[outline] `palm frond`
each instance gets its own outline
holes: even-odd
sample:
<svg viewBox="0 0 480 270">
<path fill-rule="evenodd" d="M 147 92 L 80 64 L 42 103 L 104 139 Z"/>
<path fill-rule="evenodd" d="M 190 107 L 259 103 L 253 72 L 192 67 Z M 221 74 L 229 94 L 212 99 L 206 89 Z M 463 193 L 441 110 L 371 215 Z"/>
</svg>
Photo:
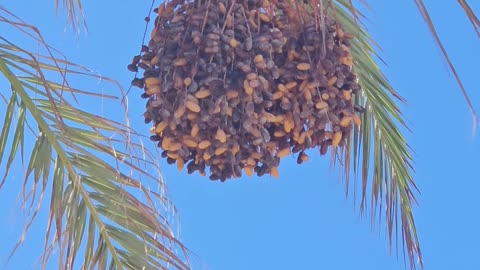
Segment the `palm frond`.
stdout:
<svg viewBox="0 0 480 270">
<path fill-rule="evenodd" d="M 479 37 L 480 37 L 480 29 L 479 31 L 480 25 L 480 21 L 476 15 L 475 13 L 467 2 L 466 0 L 458 0 L 459 5 L 460 5 L 465 12 L 467 17 L 470 21 L 474 29 Z"/>
<path fill-rule="evenodd" d="M 347 31 L 354 34 L 356 38 L 352 42 L 352 53 L 354 60 L 354 69 L 358 76 L 362 91 L 356 98 L 355 104 L 364 108 L 361 129 L 356 126 L 344 152 L 340 153 L 344 164 L 347 194 L 351 187 L 349 183 L 349 176 L 351 172 L 360 178 L 361 184 L 360 209 L 363 213 L 370 205 L 372 220 L 384 218 L 386 222 L 390 245 L 398 239 L 399 232 L 412 268 L 416 268 L 416 259 L 423 268 L 422 257 L 412 212 L 412 207 L 416 202 L 414 194 L 417 190 L 411 174 L 412 168 L 412 158 L 409 147 L 399 127 L 406 127 L 400 111 L 394 99 L 404 101 L 395 91 L 385 77 L 375 62 L 376 52 L 373 42 L 359 20 L 362 15 L 348 0 L 338 0 L 334 2 L 333 15 L 345 27 Z M 356 189 L 354 184 L 354 198 Z"/>
<path fill-rule="evenodd" d="M 434 39 L 441 51 L 444 58 L 453 74 L 470 110 L 472 115 L 473 127 L 474 133 L 479 122 L 477 114 L 466 90 L 458 73 L 454 65 L 437 32 L 435 25 L 432 20 L 423 0 L 415 0 L 416 5 L 429 29 L 434 38 Z M 467 0 L 458 0 L 459 4 L 465 12 L 467 17 L 473 25 L 474 29 L 480 38 L 479 26 L 480 28 L 480 22 L 475 13 L 466 1 Z"/>
<path fill-rule="evenodd" d="M 155 156 L 142 147 L 141 137 L 128 127 L 112 119 L 97 115 L 98 107 L 92 107 L 92 100 L 101 100 L 104 107 L 117 113 L 122 103 L 112 95 L 104 95 L 70 85 L 69 82 L 90 79 L 95 83 L 99 80 L 110 81 L 115 88 L 122 89 L 114 81 L 98 76 L 60 56 L 54 49 L 47 45 L 37 29 L 16 17 L 5 9 L 0 8 L 0 22 L 42 45 L 43 54 L 33 53 L 2 35 L 0 39 L 0 73 L 12 88 L 10 92 L 3 90 L 1 94 L 7 103 L 0 141 L 0 166 L 5 166 L 5 173 L 0 180 L 0 189 L 5 182 L 13 164 L 20 159 L 26 161 L 22 195 L 25 204 L 29 204 L 33 210 L 25 230 L 25 234 L 33 222 L 47 191 L 51 189 L 48 222 L 44 245 L 45 251 L 42 257 L 42 265 L 46 267 L 54 247 L 58 248 L 60 260 L 59 267 L 63 269 L 107 269 L 190 269 L 187 259 L 187 249 L 177 240 L 175 230 L 174 207 L 167 198 L 165 188 Z M 32 137 L 37 139 L 31 147 L 25 142 L 30 142 Z M 12 252 L 19 248 L 20 240 Z"/>
<path fill-rule="evenodd" d="M 345 171 L 348 191 L 348 176 L 350 172 L 350 158 L 353 158 L 353 171 L 355 175 L 360 174 L 361 182 L 361 210 L 365 210 L 369 201 L 371 205 L 372 218 L 385 216 L 390 243 L 393 237 L 398 238 L 397 228 L 401 228 L 401 238 L 410 262 L 410 267 L 414 269 L 418 265 L 423 268 L 423 262 L 412 211 L 412 205 L 416 203 L 414 192 L 418 191 L 411 175 L 412 163 L 411 151 L 401 132 L 400 128 L 407 129 L 399 109 L 392 97 L 402 102 L 404 101 L 387 80 L 375 62 L 375 58 L 379 59 L 374 46 L 375 42 L 370 38 L 362 23 L 363 15 L 354 6 L 351 0 L 337 0 L 335 11 L 338 20 L 350 31 L 356 35 L 352 45 L 352 54 L 355 60 L 354 66 L 363 89 L 362 94 L 356 98 L 356 104 L 365 108 L 361 130 L 355 127 L 354 133 L 343 155 L 345 162 Z M 441 51 L 443 56 L 452 72 L 472 114 L 474 132 L 479 121 L 473 105 L 456 69 L 436 30 L 434 23 L 431 19 L 427 8 L 422 0 L 415 0 L 416 5 Z M 466 0 L 458 0 L 458 3 L 465 12 L 474 29 L 479 37 L 480 21 Z M 368 1 L 360 2 L 369 8 Z M 367 195 L 370 191 L 370 201 Z"/>
</svg>

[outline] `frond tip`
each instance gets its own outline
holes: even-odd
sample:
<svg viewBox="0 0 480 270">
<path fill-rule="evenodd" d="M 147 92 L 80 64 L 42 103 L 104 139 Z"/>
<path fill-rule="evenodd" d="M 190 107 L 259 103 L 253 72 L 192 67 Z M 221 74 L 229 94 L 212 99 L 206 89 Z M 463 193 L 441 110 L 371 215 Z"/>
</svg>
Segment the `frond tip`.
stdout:
<svg viewBox="0 0 480 270">
<path fill-rule="evenodd" d="M 84 11 L 81 0 L 63 0 L 63 6 L 66 8 L 67 12 L 68 19 L 74 29 L 79 29 L 82 24 L 84 28 L 87 29 L 86 19 Z M 60 6 L 59 0 L 55 0 L 55 7 L 58 13 Z"/>
</svg>

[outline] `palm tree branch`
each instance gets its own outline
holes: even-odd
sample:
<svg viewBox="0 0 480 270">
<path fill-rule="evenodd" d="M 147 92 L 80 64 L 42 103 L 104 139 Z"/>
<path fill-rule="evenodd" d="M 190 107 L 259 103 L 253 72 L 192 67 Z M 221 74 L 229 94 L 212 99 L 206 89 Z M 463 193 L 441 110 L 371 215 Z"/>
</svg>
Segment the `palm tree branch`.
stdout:
<svg viewBox="0 0 480 270">
<path fill-rule="evenodd" d="M 472 10 L 470 6 L 467 2 L 466 0 L 458 0 L 458 2 L 462 8 L 465 12 L 467 17 L 470 21 L 476 32 L 478 37 L 480 37 L 480 29 L 479 31 L 480 25 L 480 21 L 473 10 Z"/>
<path fill-rule="evenodd" d="M 6 120 L 1 132 L 5 135 L 0 142 L 0 157 L 4 156 L 15 110 L 19 111 L 19 117 L 7 164 L 7 174 L 19 147 L 23 148 L 20 152 L 23 158 L 24 125 L 31 121 L 36 123 L 40 132 L 30 154 L 25 177 L 24 189 L 25 199 L 30 198 L 33 206 L 36 197 L 37 183 L 42 183 L 39 189 L 41 193 L 36 209 L 38 209 L 49 179 L 52 179 L 52 191 L 50 207 L 50 214 L 44 246 L 46 252 L 42 258 L 45 266 L 51 251 L 48 241 L 53 224 L 56 228 L 52 244 L 57 243 L 60 247 L 60 258 L 65 259 L 64 268 L 72 268 L 79 250 L 83 245 L 85 249 L 84 266 L 99 267 L 106 265 L 109 258 L 111 266 L 134 268 L 158 269 L 162 262 L 173 265 L 177 269 L 190 269 L 173 250 L 176 246 L 186 255 L 186 249 L 175 238 L 167 217 L 171 202 L 163 197 L 161 201 L 164 205 L 165 214 L 159 212 L 150 196 L 157 195 L 148 189 L 148 185 L 122 173 L 123 168 L 145 176 L 164 188 L 158 177 L 148 172 L 153 166 L 155 173 L 159 173 L 158 164 L 154 161 L 156 156 L 145 150 L 142 144 L 133 142 L 132 135 L 139 136 L 127 126 L 74 107 L 64 95 L 69 93 L 75 102 L 80 105 L 74 94 L 79 94 L 107 99 L 114 96 L 96 94 L 89 91 L 69 87 L 65 74 L 98 77 L 88 74 L 88 70 L 64 60 L 42 55 L 33 55 L 2 37 L 0 41 L 0 73 L 12 84 L 12 93 L 7 105 Z M 121 240 L 116 233 L 129 231 L 135 238 L 136 242 Z M 25 190 L 28 178 L 33 178 L 33 187 L 31 191 Z M 61 79 L 61 84 L 46 78 L 53 73 Z M 129 192 L 127 188 L 133 188 L 143 195 L 138 197 Z M 134 259 L 140 253 L 146 256 L 147 261 Z M 104 161 L 107 156 L 113 158 L 114 166 Z M 126 152 L 120 150 L 116 145 L 125 144 Z M 0 22 L 12 23 L 3 16 Z M 35 211 L 27 227 L 34 221 Z M 138 198 L 143 198 L 149 205 L 142 203 Z M 112 209 L 119 212 L 112 216 Z M 20 76 L 15 73 L 25 74 L 28 76 Z M 106 189 L 98 189 L 98 187 L 110 187 Z M 20 25 L 13 23 L 16 28 Z"/>
<path fill-rule="evenodd" d="M 415 0 L 416 5 L 429 29 L 434 38 L 434 39 L 441 51 L 443 56 L 447 63 L 454 76 L 457 83 L 466 101 L 472 115 L 472 121 L 473 131 L 475 131 L 477 126 L 479 122 L 477 114 L 471 101 L 460 77 L 456 70 L 456 69 L 437 32 L 436 28 L 424 3 L 422 0 Z M 474 13 L 466 2 L 466 1 L 459 0 L 460 5 L 464 8 L 468 18 L 471 20 L 477 32 L 477 36 L 479 34 L 478 29 L 480 25 L 477 18 Z"/>
<path fill-rule="evenodd" d="M 23 87 L 21 83 L 4 62 L 0 58 L 0 71 L 12 84 L 15 94 L 16 92 L 25 104 L 27 109 L 31 114 L 41 130 L 40 138 L 44 134 L 49 142 L 57 153 L 59 158 L 63 163 L 67 170 L 70 177 L 74 182 L 76 187 L 83 197 L 88 197 L 87 191 L 83 189 L 79 181 L 79 177 L 68 158 L 64 149 L 56 138 L 57 138 L 43 117 L 42 118 L 40 112 Z M 113 259 L 117 265 L 121 265 L 121 263 L 112 242 L 111 242 L 106 230 L 105 230 L 98 214 L 95 210 L 94 206 L 91 201 L 87 200 L 87 206 L 91 213 L 93 218 L 100 229 L 100 233 L 105 238 L 106 236 L 106 244 L 111 253 Z"/>
<path fill-rule="evenodd" d="M 354 69 L 357 73 L 362 90 L 361 94 L 355 97 L 356 104 L 365 108 L 363 115 L 361 128 L 355 127 L 352 135 L 343 156 L 346 163 L 353 162 L 353 171 L 355 175 L 360 174 L 361 184 L 361 192 L 360 209 L 362 213 L 366 210 L 367 204 L 371 204 L 372 221 L 385 215 L 388 236 L 390 244 L 397 241 L 398 223 L 401 227 L 402 242 L 405 246 L 411 267 L 415 268 L 415 261 L 417 257 L 422 268 L 423 264 L 414 222 L 411 213 L 412 205 L 416 203 L 414 193 L 417 189 L 411 174 L 412 169 L 410 149 L 403 136 L 398 125 L 405 127 L 405 123 L 398 107 L 392 98 L 392 96 L 403 102 L 404 100 L 393 89 L 375 62 L 376 54 L 371 39 L 353 14 L 360 14 L 351 4 L 351 1 L 338 0 L 334 9 L 334 15 L 341 25 L 345 27 L 347 31 L 354 34 L 351 52 L 354 59 Z M 343 168 L 348 180 L 350 165 Z M 348 182 L 346 188 L 348 192 L 349 187 Z M 371 193 L 369 200 L 367 194 Z M 354 195 L 356 189 L 354 184 Z"/>
</svg>

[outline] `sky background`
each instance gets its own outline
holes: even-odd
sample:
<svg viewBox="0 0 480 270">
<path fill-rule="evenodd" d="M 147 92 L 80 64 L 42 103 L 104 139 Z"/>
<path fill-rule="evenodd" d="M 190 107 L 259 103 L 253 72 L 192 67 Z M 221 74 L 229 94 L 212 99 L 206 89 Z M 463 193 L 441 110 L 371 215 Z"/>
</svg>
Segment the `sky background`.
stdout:
<svg viewBox="0 0 480 270">
<path fill-rule="evenodd" d="M 163 173 L 172 198 L 178 209 L 181 221 L 181 240 L 192 250 L 199 269 L 226 270 L 257 269 L 405 269 L 400 255 L 399 259 L 390 254 L 383 222 L 372 229 L 369 218 L 361 218 L 354 208 L 352 198 L 345 198 L 343 183 L 337 174 L 329 169 L 329 158 L 319 158 L 315 151 L 310 151 L 312 160 L 299 167 L 293 157 L 282 162 L 279 178 L 245 178 L 225 183 L 212 182 L 197 175 L 190 176 L 162 162 Z M 414 177 L 421 193 L 418 197 L 419 205 L 414 211 L 426 269 L 480 269 L 480 195 L 480 135 L 472 136 L 472 123 L 469 111 L 456 83 L 417 10 L 413 1 L 376 1 L 369 1 L 373 10 L 368 13 L 370 32 L 383 49 L 381 55 L 388 65 L 382 68 L 392 84 L 409 103 L 401 107 L 413 133 L 404 133 L 414 151 L 415 169 Z M 0 3 L 27 22 L 38 26 L 47 42 L 64 53 L 70 60 L 89 67 L 103 75 L 114 78 L 127 88 L 133 76 L 125 67 L 138 52 L 145 24 L 143 20 L 148 11 L 150 1 L 84 1 L 89 29 L 77 36 L 65 25 L 65 17 L 63 13 L 56 17 L 52 0 L 32 1 L 4 0 Z M 477 110 L 480 111 L 480 99 L 478 65 L 479 40 L 456 1 L 427 1 L 432 17 Z M 21 232 L 22 221 L 18 216 L 20 205 L 17 195 L 20 184 L 18 179 L 11 179 L 0 193 L 0 213 L 7 219 L 0 223 L 0 268 Z M 12 259 L 5 269 L 31 269 L 41 252 L 47 210 L 40 212 L 37 224 L 31 230 L 24 245 Z M 146 134 L 150 126 L 143 124 L 144 100 L 140 99 L 140 91 L 133 89 L 129 96 L 131 119 L 135 129 Z M 480 13 L 480 1 L 469 1 L 473 9 Z M 96 112 L 99 103 L 90 103 L 91 111 Z M 0 23 L 0 37 L 6 31 Z M 1 89 L 3 94 L 10 90 Z"/>
</svg>

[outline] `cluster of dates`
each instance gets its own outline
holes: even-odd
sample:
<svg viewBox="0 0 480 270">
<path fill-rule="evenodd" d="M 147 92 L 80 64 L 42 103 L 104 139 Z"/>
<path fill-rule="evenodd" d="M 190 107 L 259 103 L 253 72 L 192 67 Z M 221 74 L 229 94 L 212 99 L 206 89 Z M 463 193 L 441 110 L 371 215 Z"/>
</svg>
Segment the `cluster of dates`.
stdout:
<svg viewBox="0 0 480 270">
<path fill-rule="evenodd" d="M 289 1 L 252 0 L 244 1 L 222 0 L 204 1 L 170 1 L 159 6 L 150 42 L 128 67 L 132 72 L 143 68 L 143 77 L 134 79 L 132 83 L 145 91 L 141 97 L 148 98 L 145 115 L 145 123 L 153 122 L 151 139 L 163 149 L 162 156 L 171 164 L 176 163 L 180 170 L 186 167 L 189 174 L 198 171 L 204 176 L 208 167 L 210 179 L 224 181 L 232 177 L 240 177 L 243 171 L 248 175 L 255 173 L 259 176 L 266 174 L 278 175 L 278 168 L 281 159 L 294 153 L 298 153 L 298 164 L 309 159 L 304 150 L 318 147 L 321 154 L 325 154 L 329 147 L 343 146 L 354 124 L 360 125 L 360 119 L 354 110 L 353 97 L 360 89 L 352 69 L 353 61 L 350 50 L 352 36 L 333 20 L 324 16 L 321 23 L 315 14 L 304 13 L 299 17 Z"/>
</svg>

